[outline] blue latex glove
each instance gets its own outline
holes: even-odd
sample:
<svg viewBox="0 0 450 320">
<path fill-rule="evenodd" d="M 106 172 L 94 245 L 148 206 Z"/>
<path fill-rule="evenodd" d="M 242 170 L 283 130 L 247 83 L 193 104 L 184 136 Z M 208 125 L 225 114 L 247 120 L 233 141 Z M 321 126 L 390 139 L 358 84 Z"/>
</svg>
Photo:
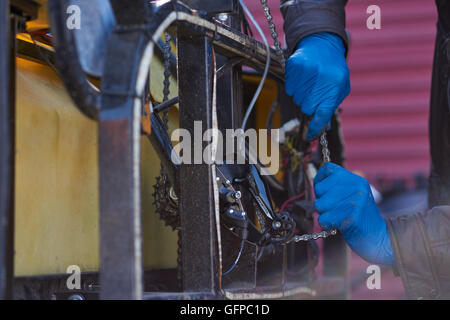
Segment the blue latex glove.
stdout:
<svg viewBox="0 0 450 320">
<path fill-rule="evenodd" d="M 297 46 L 296 50 L 286 62 L 285 81 L 285 88 L 288 95 L 293 97 L 296 104 L 301 107 L 302 112 L 307 115 L 312 117 L 309 126 L 309 130 L 306 138 L 310 141 L 320 135 L 325 127 L 329 122 L 336 109 L 348 95 L 350 91 L 350 86 L 349 71 L 345 57 L 345 49 L 343 40 L 336 34 L 323 32 L 310 35 L 302 39 Z"/>
<path fill-rule="evenodd" d="M 360 256 L 369 262 L 379 264 L 394 265 L 394 256 L 390 238 L 385 221 L 381 216 L 373 197 L 368 181 L 360 176 L 356 175 L 337 165 L 332 163 L 326 163 L 318 172 L 314 180 L 316 199 L 315 206 L 317 211 L 320 215 L 319 222 L 324 230 L 335 228 L 341 231 L 348 245 Z"/>
</svg>

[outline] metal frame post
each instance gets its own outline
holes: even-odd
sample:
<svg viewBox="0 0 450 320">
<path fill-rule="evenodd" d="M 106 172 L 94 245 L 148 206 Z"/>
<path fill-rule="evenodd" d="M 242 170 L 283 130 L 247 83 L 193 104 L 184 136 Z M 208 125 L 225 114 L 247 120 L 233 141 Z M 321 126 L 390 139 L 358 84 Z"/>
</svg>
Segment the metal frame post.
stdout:
<svg viewBox="0 0 450 320">
<path fill-rule="evenodd" d="M 180 169 L 180 205 L 182 241 L 182 263 L 183 285 L 184 291 L 195 291 L 214 292 L 218 289 L 217 240 L 214 212 L 214 201 L 211 165 L 201 163 L 201 164 L 181 164 Z M 178 31 L 178 67 L 180 115 L 180 128 L 187 129 L 195 140 L 194 121 L 202 121 L 202 130 L 201 134 L 212 126 L 211 109 L 212 98 L 211 94 L 212 82 L 212 71 L 213 48 L 211 39 L 190 31 L 186 28 L 180 27 Z M 194 145 L 194 147 L 204 147 L 206 143 L 201 141 L 202 145 Z"/>
<path fill-rule="evenodd" d="M 10 4 L 8 0 L 1 1 L 0 8 L 0 299 L 12 299 L 12 287 L 14 268 L 14 172 L 14 138 L 15 82 L 15 19 L 10 17 Z"/>
<path fill-rule="evenodd" d="M 143 298 L 142 236 L 141 225 L 140 150 L 142 104 L 144 100 L 137 88 L 139 65 L 144 50 L 149 40 L 144 28 L 148 22 L 148 6 L 144 0 L 134 0 L 126 2 L 119 0 L 110 0 L 118 24 L 109 39 L 101 86 L 101 107 L 99 119 L 100 231 L 100 299 L 138 300 Z"/>
<path fill-rule="evenodd" d="M 99 148 L 100 224 L 100 299 L 141 299 L 143 292 L 142 252 L 140 186 L 140 131 L 141 127 L 140 114 L 136 116 L 137 101 L 143 99 L 135 96 L 136 72 L 135 61 L 146 42 L 142 40 L 143 36 L 141 31 L 134 31 L 113 33 L 108 46 L 108 54 L 105 64 L 105 70 L 102 80 L 102 107 L 99 117 Z"/>
</svg>

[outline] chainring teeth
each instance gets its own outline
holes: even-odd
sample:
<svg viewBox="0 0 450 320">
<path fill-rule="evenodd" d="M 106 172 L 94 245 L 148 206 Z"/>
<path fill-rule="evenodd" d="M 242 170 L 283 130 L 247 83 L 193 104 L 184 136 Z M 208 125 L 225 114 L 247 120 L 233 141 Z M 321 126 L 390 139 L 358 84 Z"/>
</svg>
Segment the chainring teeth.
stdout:
<svg viewBox="0 0 450 320">
<path fill-rule="evenodd" d="M 181 225 L 178 204 L 174 203 L 176 202 L 170 198 L 170 185 L 167 176 L 163 175 L 156 178 L 156 184 L 153 186 L 154 190 L 153 196 L 154 200 L 155 210 L 161 220 L 164 221 L 166 226 L 170 226 L 174 230 L 180 229 Z"/>
</svg>

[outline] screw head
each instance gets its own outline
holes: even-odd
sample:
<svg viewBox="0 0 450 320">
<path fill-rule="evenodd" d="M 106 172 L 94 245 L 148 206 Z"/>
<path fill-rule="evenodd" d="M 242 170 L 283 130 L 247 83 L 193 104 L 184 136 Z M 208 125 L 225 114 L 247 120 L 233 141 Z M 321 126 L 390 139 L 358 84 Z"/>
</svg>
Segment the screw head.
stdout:
<svg viewBox="0 0 450 320">
<path fill-rule="evenodd" d="M 279 229 L 281 226 L 281 222 L 279 221 L 274 221 L 272 225 L 274 229 Z"/>
<path fill-rule="evenodd" d="M 218 15 L 218 19 L 222 22 L 227 22 L 228 20 L 228 14 L 224 13 L 222 13 Z"/>
</svg>

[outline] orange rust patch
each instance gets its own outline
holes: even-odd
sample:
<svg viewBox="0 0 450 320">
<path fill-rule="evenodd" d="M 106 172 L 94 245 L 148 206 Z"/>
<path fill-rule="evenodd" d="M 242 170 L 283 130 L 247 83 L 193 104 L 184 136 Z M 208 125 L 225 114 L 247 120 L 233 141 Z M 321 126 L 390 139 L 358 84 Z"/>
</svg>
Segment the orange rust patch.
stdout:
<svg viewBox="0 0 450 320">
<path fill-rule="evenodd" d="M 144 110 L 144 115 L 142 115 L 141 119 L 142 129 L 147 135 L 151 135 L 151 129 L 150 110 L 149 103 L 148 101 L 145 105 Z"/>
</svg>

